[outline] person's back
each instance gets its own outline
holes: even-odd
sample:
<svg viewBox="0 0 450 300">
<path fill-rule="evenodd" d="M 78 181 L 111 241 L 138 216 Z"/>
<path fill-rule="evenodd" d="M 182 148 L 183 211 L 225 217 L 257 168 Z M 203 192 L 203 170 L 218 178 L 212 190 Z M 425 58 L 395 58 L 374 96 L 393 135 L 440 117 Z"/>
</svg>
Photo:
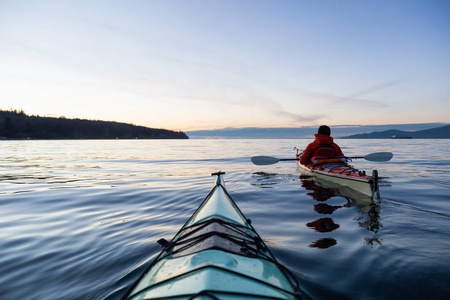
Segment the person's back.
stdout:
<svg viewBox="0 0 450 300">
<path fill-rule="evenodd" d="M 318 132 L 315 136 L 315 141 L 309 144 L 302 154 L 300 158 L 300 163 L 304 165 L 308 165 L 312 163 L 312 158 L 325 158 L 339 156 L 344 156 L 343 152 L 338 145 L 334 143 L 333 139 L 330 135 L 331 131 L 329 127 L 325 125 L 319 126 Z"/>
</svg>

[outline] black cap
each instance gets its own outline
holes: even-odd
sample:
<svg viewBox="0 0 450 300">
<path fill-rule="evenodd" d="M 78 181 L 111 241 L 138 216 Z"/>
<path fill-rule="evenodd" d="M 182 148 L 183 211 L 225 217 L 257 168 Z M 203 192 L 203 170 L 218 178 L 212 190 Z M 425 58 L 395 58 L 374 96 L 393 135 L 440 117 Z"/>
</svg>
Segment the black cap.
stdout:
<svg viewBox="0 0 450 300">
<path fill-rule="evenodd" d="M 330 136 L 331 132 L 330 128 L 328 126 L 324 125 L 323 125 L 321 126 L 320 126 L 318 130 L 318 134 L 327 135 L 325 136 Z"/>
</svg>

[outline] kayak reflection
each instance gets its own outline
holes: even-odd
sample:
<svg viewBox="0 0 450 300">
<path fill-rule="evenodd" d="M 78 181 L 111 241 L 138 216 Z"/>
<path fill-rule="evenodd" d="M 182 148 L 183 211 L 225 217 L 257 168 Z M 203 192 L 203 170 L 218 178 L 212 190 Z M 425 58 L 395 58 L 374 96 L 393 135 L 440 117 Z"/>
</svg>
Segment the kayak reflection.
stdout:
<svg viewBox="0 0 450 300">
<path fill-rule="evenodd" d="M 350 204 L 334 206 L 323 203 L 321 203 L 319 204 L 314 205 L 314 210 L 319 213 L 322 214 L 331 214 L 338 209 L 344 207 L 348 207 L 349 205 Z"/>
<path fill-rule="evenodd" d="M 301 175 L 300 178 L 302 187 L 309 191 L 307 194 L 320 203 L 314 204 L 314 211 L 322 215 L 326 215 L 329 217 L 323 217 L 311 222 L 307 223 L 306 226 L 321 234 L 329 233 L 340 228 L 340 225 L 336 223 L 330 216 L 337 210 L 353 207 L 357 207 L 358 215 L 355 219 L 360 227 L 364 228 L 373 233 L 377 233 L 381 227 L 379 211 L 379 203 L 374 202 L 370 197 L 359 194 L 345 194 L 342 190 L 332 187 L 325 186 L 314 178 L 306 175 Z M 308 247 L 323 249 L 331 247 L 338 243 L 333 237 L 322 237 L 316 241 L 311 243 Z M 364 238 L 365 243 L 372 246 L 376 244 L 381 245 L 381 240 L 373 236 Z M 346 200 L 346 203 L 341 205 L 332 205 L 325 202 L 335 197 Z"/>
<path fill-rule="evenodd" d="M 318 248 L 323 249 L 331 247 L 337 244 L 337 242 L 335 239 L 331 238 L 324 238 L 310 244 L 309 247 L 314 248 Z"/>
<path fill-rule="evenodd" d="M 340 227 L 337 223 L 336 225 L 331 218 L 321 218 L 317 220 L 316 221 L 307 223 L 306 226 L 313 228 L 318 232 L 330 232 L 339 228 Z"/>
</svg>

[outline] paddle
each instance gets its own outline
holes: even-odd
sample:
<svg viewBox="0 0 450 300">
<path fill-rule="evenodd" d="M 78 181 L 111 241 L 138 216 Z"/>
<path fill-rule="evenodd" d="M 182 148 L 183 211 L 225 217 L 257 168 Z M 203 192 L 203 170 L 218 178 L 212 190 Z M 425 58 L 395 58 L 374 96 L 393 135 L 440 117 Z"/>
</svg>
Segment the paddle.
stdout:
<svg viewBox="0 0 450 300">
<path fill-rule="evenodd" d="M 364 159 L 370 161 L 379 162 L 383 162 L 388 161 L 392 159 L 393 155 L 391 152 L 376 152 L 378 153 L 374 153 L 363 156 L 346 157 L 346 158 L 357 159 L 363 158 Z M 269 165 L 277 163 L 280 161 L 288 161 L 299 160 L 299 158 L 285 159 L 281 159 L 273 157 L 267 156 L 255 156 L 251 158 L 251 160 L 255 165 Z"/>
<path fill-rule="evenodd" d="M 350 157 L 349 158 L 353 159 L 357 159 L 362 158 L 369 161 L 378 162 L 383 162 L 390 161 L 393 157 L 393 153 L 389 152 L 378 152 L 370 154 L 364 156 L 360 156 Z"/>
<path fill-rule="evenodd" d="M 268 165 L 278 163 L 279 161 L 283 161 L 300 160 L 295 158 L 291 159 L 281 159 L 273 157 L 267 156 L 255 156 L 251 158 L 251 161 L 256 165 Z"/>
</svg>

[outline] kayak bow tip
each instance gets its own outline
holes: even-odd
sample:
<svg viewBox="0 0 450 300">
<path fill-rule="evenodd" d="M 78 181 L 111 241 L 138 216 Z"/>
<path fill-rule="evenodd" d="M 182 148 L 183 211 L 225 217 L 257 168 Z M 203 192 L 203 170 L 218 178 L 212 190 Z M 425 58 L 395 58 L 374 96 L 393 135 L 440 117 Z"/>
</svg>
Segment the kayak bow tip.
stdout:
<svg viewBox="0 0 450 300">
<path fill-rule="evenodd" d="M 224 173 L 226 172 L 219 171 L 217 172 L 211 173 L 211 176 L 218 176 L 226 174 Z"/>
</svg>

